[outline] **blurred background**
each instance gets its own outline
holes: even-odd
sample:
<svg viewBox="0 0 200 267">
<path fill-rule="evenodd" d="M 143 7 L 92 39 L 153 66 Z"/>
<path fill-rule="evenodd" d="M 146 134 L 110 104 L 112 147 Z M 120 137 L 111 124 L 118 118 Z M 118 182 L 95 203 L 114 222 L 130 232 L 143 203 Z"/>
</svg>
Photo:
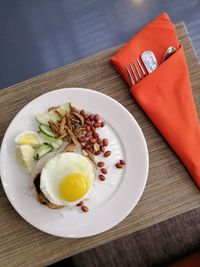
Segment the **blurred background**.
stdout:
<svg viewBox="0 0 200 267">
<path fill-rule="evenodd" d="M 126 42 L 143 26 L 162 12 L 166 11 L 174 22 L 184 21 L 187 25 L 191 37 L 197 52 L 200 53 L 200 0 L 167 0 L 163 1 L 159 0 L 56 0 L 20 0 L 16 1 L 8 0 L 0 0 L 0 88 L 3 88 L 48 71 L 83 58 L 119 44 Z"/>
</svg>

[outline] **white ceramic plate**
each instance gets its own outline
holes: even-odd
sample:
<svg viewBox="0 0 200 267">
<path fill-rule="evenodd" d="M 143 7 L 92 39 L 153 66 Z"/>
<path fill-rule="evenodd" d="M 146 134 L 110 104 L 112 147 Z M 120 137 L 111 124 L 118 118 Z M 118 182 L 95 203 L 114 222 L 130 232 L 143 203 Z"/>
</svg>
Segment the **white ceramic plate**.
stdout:
<svg viewBox="0 0 200 267">
<path fill-rule="evenodd" d="M 141 130 L 134 118 L 121 104 L 104 94 L 91 90 L 79 88 L 66 88 L 47 93 L 35 99 L 25 106 L 14 118 L 7 130 L 2 143 L 1 152 L 1 177 L 3 186 L 9 200 L 18 213 L 28 222 L 37 228 L 50 234 L 63 237 L 83 237 L 95 235 L 111 228 L 121 221 L 133 210 L 141 196 L 147 180 L 148 172 L 148 152 L 146 142 Z M 61 210 L 51 210 L 46 207 L 41 205 L 37 200 L 35 195 L 31 189 L 32 185 L 30 177 L 19 164 L 16 158 L 14 140 L 17 134 L 26 130 L 37 130 L 38 124 L 34 118 L 36 115 L 47 111 L 49 107 L 58 105 L 66 102 L 70 102 L 76 107 L 80 109 L 84 109 L 89 112 L 100 114 L 106 124 L 105 128 L 100 129 L 101 133 L 110 140 L 108 149 L 112 151 L 112 155 L 106 160 L 106 166 L 108 169 L 108 173 L 106 181 L 102 182 L 97 179 L 93 189 L 88 197 L 89 199 L 86 204 L 90 210 L 88 213 L 84 213 L 77 208 L 65 208 Z M 120 159 L 126 160 L 126 167 L 123 169 L 117 169 L 114 164 Z"/>
</svg>

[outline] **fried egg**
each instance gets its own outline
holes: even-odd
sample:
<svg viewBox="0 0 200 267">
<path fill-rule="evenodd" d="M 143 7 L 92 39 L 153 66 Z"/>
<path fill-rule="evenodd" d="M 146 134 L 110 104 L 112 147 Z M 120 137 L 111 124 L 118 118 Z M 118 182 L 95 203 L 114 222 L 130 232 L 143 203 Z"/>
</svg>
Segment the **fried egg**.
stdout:
<svg viewBox="0 0 200 267">
<path fill-rule="evenodd" d="M 52 203 L 58 205 L 69 206 L 73 206 L 77 204 L 80 200 L 84 199 L 89 192 L 93 185 L 94 180 L 95 176 L 95 169 L 93 163 L 86 157 L 77 153 L 73 152 L 66 152 L 58 154 L 52 158 L 46 163 L 41 172 L 40 181 L 40 188 L 43 193 L 48 200 Z"/>
</svg>

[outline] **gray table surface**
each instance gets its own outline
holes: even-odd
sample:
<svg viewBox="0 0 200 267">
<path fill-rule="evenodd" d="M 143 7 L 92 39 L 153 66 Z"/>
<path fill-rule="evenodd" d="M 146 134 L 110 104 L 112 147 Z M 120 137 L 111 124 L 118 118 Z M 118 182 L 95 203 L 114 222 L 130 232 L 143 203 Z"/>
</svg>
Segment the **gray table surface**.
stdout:
<svg viewBox="0 0 200 267">
<path fill-rule="evenodd" d="M 200 0 L 178 0 L 174 1 L 166 0 L 78 0 L 20 0 L 16 1 L 8 0 L 0 0 L 0 89 L 40 74 L 78 60 L 106 49 L 128 41 L 140 28 L 162 12 L 167 12 L 174 22 L 185 21 L 195 48 L 200 56 Z"/>
</svg>

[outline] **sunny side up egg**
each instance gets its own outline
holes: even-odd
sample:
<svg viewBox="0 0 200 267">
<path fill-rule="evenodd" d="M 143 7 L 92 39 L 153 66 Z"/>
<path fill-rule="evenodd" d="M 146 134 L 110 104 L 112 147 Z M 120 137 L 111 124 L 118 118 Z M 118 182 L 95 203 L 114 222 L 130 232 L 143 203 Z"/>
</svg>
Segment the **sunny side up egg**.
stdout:
<svg viewBox="0 0 200 267">
<path fill-rule="evenodd" d="M 95 175 L 95 169 L 93 163 L 86 157 L 82 155 L 78 154 L 74 152 L 66 152 L 58 154 L 49 160 L 43 168 L 41 172 L 40 181 L 40 188 L 43 193 L 48 200 L 52 203 L 58 205 L 69 206 L 73 206 L 86 197 L 92 187 L 94 181 Z"/>
</svg>

